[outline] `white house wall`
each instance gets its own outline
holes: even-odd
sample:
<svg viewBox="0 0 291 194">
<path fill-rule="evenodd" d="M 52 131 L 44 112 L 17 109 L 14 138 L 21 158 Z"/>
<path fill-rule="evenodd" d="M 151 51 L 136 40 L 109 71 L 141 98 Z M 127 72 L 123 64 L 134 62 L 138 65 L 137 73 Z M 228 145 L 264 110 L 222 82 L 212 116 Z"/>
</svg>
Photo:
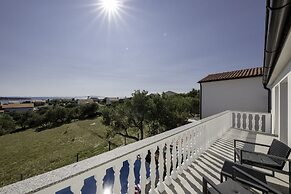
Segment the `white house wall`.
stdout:
<svg viewBox="0 0 291 194">
<path fill-rule="evenodd" d="M 254 77 L 252 78 L 248 78 L 238 79 L 207 82 L 201 83 L 202 89 L 202 118 L 227 110 L 249 111 L 260 112 L 268 112 L 268 92 L 263 86 L 262 81 L 262 77 Z"/>
</svg>

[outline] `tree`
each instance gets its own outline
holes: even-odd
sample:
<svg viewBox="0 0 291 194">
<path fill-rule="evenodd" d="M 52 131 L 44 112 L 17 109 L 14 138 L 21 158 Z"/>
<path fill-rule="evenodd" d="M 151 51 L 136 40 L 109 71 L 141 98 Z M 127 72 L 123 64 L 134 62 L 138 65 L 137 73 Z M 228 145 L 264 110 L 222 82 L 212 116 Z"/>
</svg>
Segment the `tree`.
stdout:
<svg viewBox="0 0 291 194">
<path fill-rule="evenodd" d="M 95 117 L 98 109 L 98 104 L 94 103 L 89 103 L 87 104 L 81 105 L 80 108 L 80 118 L 82 119 Z"/>
<path fill-rule="evenodd" d="M 149 98 L 147 95 L 148 92 L 143 90 L 144 91 L 137 90 L 132 94 L 132 98 L 129 100 L 127 100 L 123 103 L 118 104 L 110 107 L 104 108 L 102 112 L 103 116 L 103 123 L 106 125 L 110 125 L 112 129 L 108 133 L 113 136 L 117 134 L 127 138 L 133 139 L 137 141 L 144 138 L 144 133 L 146 122 L 147 115 L 149 112 Z M 130 128 L 135 132 L 131 134 L 129 132 Z"/>
<path fill-rule="evenodd" d="M 13 119 L 10 115 L 6 114 L 1 114 L 0 117 L 0 135 L 2 135 L 13 132 L 14 130 L 15 132 L 16 126 L 15 121 Z"/>
</svg>

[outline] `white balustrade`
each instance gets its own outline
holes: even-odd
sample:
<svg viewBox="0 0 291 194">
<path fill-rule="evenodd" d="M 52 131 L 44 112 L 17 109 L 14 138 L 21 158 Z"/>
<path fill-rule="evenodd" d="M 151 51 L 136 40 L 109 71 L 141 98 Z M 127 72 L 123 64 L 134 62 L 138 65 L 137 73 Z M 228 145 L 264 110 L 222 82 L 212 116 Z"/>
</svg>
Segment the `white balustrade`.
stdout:
<svg viewBox="0 0 291 194">
<path fill-rule="evenodd" d="M 139 179 L 139 183 L 142 194 L 149 192 L 153 194 L 164 191 L 166 185 L 170 185 L 183 171 L 229 129 L 233 127 L 242 128 L 245 121 L 247 130 L 252 122 L 250 118 L 254 119 L 255 115 L 261 115 L 259 119 L 260 123 L 256 124 L 265 132 L 267 124 L 263 124 L 262 121 L 269 122 L 270 116 L 264 113 L 245 113 L 245 119 L 243 119 L 243 114 L 239 112 L 226 111 L 203 119 L 198 123 L 191 123 L 139 141 L 134 143 L 123 146 L 102 154 L 52 171 L 5 187 L 0 189 L 0 193 L 18 193 L 16 191 L 22 191 L 22 193 L 55 193 L 65 188 L 69 187 L 73 193 L 81 193 L 86 178 L 94 176 L 98 194 L 104 194 L 107 188 L 103 188 L 103 181 L 107 169 L 113 168 L 114 174 L 114 183 L 110 187 L 114 194 L 120 193 L 124 189 L 121 178 L 123 163 L 128 160 L 129 166 L 127 193 L 133 194 L 136 186 L 135 179 L 135 172 L 134 167 L 136 160 L 140 160 Z M 148 172 L 148 165 L 151 172 Z M 239 117 L 244 121 L 239 121 Z M 254 128 L 254 123 L 250 128 Z M 147 174 L 151 175 L 147 178 Z M 158 167 L 156 165 L 157 161 Z"/>
<path fill-rule="evenodd" d="M 266 133 L 271 133 L 271 128 L 270 130 L 271 124 L 271 115 L 270 113 L 266 113 L 246 112 L 239 112 L 235 111 L 237 112 L 232 112 L 233 117 L 232 119 L 234 123 L 233 124 L 234 128 L 241 129 L 249 130 L 252 131 L 256 131 Z M 239 116 L 237 115 L 240 115 L 240 125 L 238 124 Z"/>
</svg>

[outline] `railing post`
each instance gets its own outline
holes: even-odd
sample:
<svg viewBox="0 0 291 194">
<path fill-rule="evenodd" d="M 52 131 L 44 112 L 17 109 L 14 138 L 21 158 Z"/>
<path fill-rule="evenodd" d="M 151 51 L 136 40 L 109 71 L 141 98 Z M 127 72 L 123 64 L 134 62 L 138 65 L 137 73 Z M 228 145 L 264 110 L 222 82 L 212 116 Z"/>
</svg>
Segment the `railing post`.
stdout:
<svg viewBox="0 0 291 194">
<path fill-rule="evenodd" d="M 170 171 L 171 169 L 171 160 L 172 162 L 171 149 L 170 151 L 171 147 L 171 143 L 173 142 L 169 141 L 167 142 L 166 157 L 166 171 L 165 184 L 167 185 L 171 185 L 171 175 L 170 177 L 171 173 Z M 173 150 L 172 151 L 173 153 Z"/>
<path fill-rule="evenodd" d="M 135 182 L 134 167 L 135 159 L 131 158 L 129 160 L 128 158 L 129 168 L 128 183 L 128 193 L 134 193 L 135 191 Z"/>
<path fill-rule="evenodd" d="M 255 118 L 256 114 L 253 113 L 252 116 L 252 131 L 255 131 Z"/>
<path fill-rule="evenodd" d="M 172 158 L 173 164 L 173 168 L 171 176 L 173 180 L 177 179 L 178 174 L 177 173 L 177 141 L 179 141 L 175 138 L 174 137 L 173 143 Z"/>
<path fill-rule="evenodd" d="M 262 132 L 263 132 L 263 128 L 261 127 L 263 127 L 262 122 L 263 124 L 262 118 L 262 114 L 259 114 L 259 121 L 258 119 L 259 131 Z"/>
<path fill-rule="evenodd" d="M 121 193 L 121 188 L 120 175 L 120 171 L 121 167 L 122 167 L 120 163 L 117 163 L 117 164 L 113 166 L 114 174 L 114 193 Z"/>
<path fill-rule="evenodd" d="M 104 194 L 103 181 L 103 180 L 105 173 L 105 169 L 101 168 L 100 168 L 96 170 L 98 171 L 97 172 L 94 176 L 94 177 L 96 181 L 97 190 L 97 194 Z"/>
<path fill-rule="evenodd" d="M 239 128 L 238 125 L 238 120 L 239 122 L 238 117 L 239 113 L 237 111 L 236 114 L 236 118 L 235 116 L 236 123 L 235 121 L 236 125 L 235 127 L 238 129 Z"/>
<path fill-rule="evenodd" d="M 187 158 L 186 159 L 187 155 L 187 136 L 186 132 L 183 136 L 183 170 L 186 170 L 188 168 L 187 164 L 187 160 L 186 162 Z"/>
<path fill-rule="evenodd" d="M 80 180 L 75 182 L 70 186 L 70 187 L 73 194 L 82 194 L 82 191 L 81 191 L 84 184 L 83 185 L 84 181 Z"/>
<path fill-rule="evenodd" d="M 145 158 L 147 154 L 148 153 L 140 153 L 141 166 L 140 171 L 140 180 L 141 194 L 145 194 L 146 182 L 146 175 Z"/>
<path fill-rule="evenodd" d="M 157 187 L 158 191 L 162 193 L 165 189 L 164 183 L 163 183 L 164 167 L 165 163 L 164 156 L 164 149 L 165 145 L 164 143 L 161 145 L 159 145 L 159 158 L 158 162 L 159 176 L 159 181 Z M 166 153 L 167 151 L 168 153 L 168 141 L 166 145 L 167 147 Z M 169 163 L 168 162 L 168 161 L 165 162 Z M 166 166 L 167 168 L 168 164 Z"/>
<path fill-rule="evenodd" d="M 156 149 L 155 147 L 150 150 L 151 156 L 150 170 L 150 174 L 151 186 L 149 193 L 152 194 L 156 194 L 155 188 L 156 172 L 155 157 L 155 153 Z"/>
<path fill-rule="evenodd" d="M 250 114 L 248 113 L 246 113 L 246 129 L 249 130 L 250 130 L 249 124 L 250 124 L 249 120 L 250 122 Z"/>
<path fill-rule="evenodd" d="M 240 114 L 240 129 L 243 129 L 243 117 L 244 113 L 242 111 Z"/>
<path fill-rule="evenodd" d="M 183 173 L 182 164 L 182 152 L 181 154 L 182 150 L 182 136 L 181 136 L 179 137 L 178 138 L 178 142 L 179 140 L 178 145 L 178 166 L 177 170 L 179 174 L 182 174 Z"/>
<path fill-rule="evenodd" d="M 191 163 L 193 162 L 194 156 L 193 158 L 194 154 L 193 156 L 194 151 L 193 147 L 194 149 L 194 140 L 193 142 L 194 138 L 194 132 L 192 129 L 189 134 L 190 137 L 189 142 L 189 160 L 188 158 L 189 164 L 187 165 L 191 165 Z"/>
<path fill-rule="evenodd" d="M 272 115 L 270 114 L 266 114 L 265 117 L 265 132 L 268 133 L 272 134 L 271 127 L 271 119 Z"/>
</svg>

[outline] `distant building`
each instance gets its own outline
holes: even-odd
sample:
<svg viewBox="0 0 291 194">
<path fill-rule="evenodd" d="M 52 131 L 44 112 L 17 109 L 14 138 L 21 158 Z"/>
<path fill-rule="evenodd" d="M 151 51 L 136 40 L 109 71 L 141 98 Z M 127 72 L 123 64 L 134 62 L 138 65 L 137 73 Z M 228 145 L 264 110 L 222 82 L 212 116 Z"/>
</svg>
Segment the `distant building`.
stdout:
<svg viewBox="0 0 291 194">
<path fill-rule="evenodd" d="M 102 100 L 97 97 L 93 97 L 95 96 L 89 98 L 91 99 L 95 102 L 99 103 L 99 102 Z"/>
<path fill-rule="evenodd" d="M 107 97 L 103 100 L 105 100 L 106 105 L 109 105 L 115 102 L 119 102 L 119 97 Z"/>
<path fill-rule="evenodd" d="M 46 104 L 46 101 L 44 100 L 34 100 L 32 101 L 34 104 L 34 106 L 42 106 Z"/>
<path fill-rule="evenodd" d="M 94 103 L 94 100 L 92 99 L 79 99 L 78 102 L 79 105 L 86 104 Z"/>
<path fill-rule="evenodd" d="M 2 105 L 2 110 L 3 108 L 4 112 L 24 112 L 33 111 L 34 107 L 34 104 L 32 103 L 25 103 L 23 104 L 12 104 Z"/>
<path fill-rule="evenodd" d="M 0 114 L 4 113 L 4 110 L 0 110 Z"/>
</svg>

